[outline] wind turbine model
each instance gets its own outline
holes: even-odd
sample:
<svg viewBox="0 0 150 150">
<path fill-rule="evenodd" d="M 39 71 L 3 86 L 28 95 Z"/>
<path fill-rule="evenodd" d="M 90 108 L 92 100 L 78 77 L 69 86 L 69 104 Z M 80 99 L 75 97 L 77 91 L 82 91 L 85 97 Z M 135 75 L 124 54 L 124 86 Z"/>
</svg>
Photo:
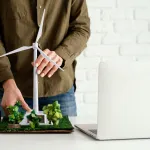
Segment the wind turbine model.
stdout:
<svg viewBox="0 0 150 150">
<path fill-rule="evenodd" d="M 24 46 L 22 47 L 5 54 L 0 56 L 1 57 L 2 57 L 16 53 L 27 50 L 32 49 L 34 50 L 34 62 L 36 61 L 37 57 L 37 51 L 39 51 L 42 56 L 50 62 L 54 64 L 56 66 L 61 70 L 64 71 L 60 66 L 55 63 L 57 62 L 55 62 L 44 53 L 38 46 L 38 42 L 41 36 L 42 36 L 42 31 L 44 22 L 45 12 L 45 8 L 44 10 L 40 26 L 37 36 L 35 43 L 34 42 L 32 46 Z M 34 67 L 33 72 L 33 109 L 34 109 L 36 114 L 43 117 L 43 122 L 40 124 L 47 124 L 48 122 L 47 118 L 45 114 L 42 113 L 44 112 L 39 112 L 38 94 L 38 76 L 36 70 L 37 69 L 35 65 Z M 28 124 L 28 122 L 26 118 L 27 117 L 25 117 L 21 124 Z M 29 114 L 27 112 L 25 116 Z"/>
</svg>

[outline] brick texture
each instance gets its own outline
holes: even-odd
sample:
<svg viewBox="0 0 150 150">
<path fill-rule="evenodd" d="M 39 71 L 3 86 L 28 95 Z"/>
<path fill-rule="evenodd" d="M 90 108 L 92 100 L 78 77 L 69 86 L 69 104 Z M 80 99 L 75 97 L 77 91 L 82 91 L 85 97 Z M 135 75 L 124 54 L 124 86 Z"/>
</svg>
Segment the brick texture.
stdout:
<svg viewBox="0 0 150 150">
<path fill-rule="evenodd" d="M 94 112 L 96 113 L 94 105 L 96 105 L 98 100 L 97 96 L 98 86 L 98 66 L 100 59 L 104 59 L 116 57 L 127 57 L 132 59 L 132 56 L 136 56 L 138 59 L 145 60 L 150 60 L 150 0 L 87 0 L 88 7 L 91 20 L 91 36 L 88 42 L 87 47 L 81 55 L 76 59 L 78 60 L 76 74 L 77 84 L 76 100 L 77 100 L 79 114 L 84 115 L 82 114 L 87 112 L 85 110 L 89 108 L 92 110 L 91 113 Z"/>
</svg>

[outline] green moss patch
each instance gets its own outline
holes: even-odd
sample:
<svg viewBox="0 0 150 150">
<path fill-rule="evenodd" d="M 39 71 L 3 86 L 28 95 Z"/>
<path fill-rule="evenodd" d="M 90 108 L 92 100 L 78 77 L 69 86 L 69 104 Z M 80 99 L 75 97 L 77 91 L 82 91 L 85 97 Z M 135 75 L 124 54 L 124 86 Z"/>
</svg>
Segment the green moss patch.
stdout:
<svg viewBox="0 0 150 150">
<path fill-rule="evenodd" d="M 1 123 L 0 121 L 0 131 L 1 133 L 5 132 L 5 133 L 9 132 L 8 133 L 14 132 L 18 133 L 16 132 L 25 132 L 29 131 L 27 132 L 38 131 L 54 131 L 55 129 L 56 133 L 58 131 L 59 133 L 62 129 L 63 132 L 65 129 L 66 133 L 68 131 L 66 130 L 71 131 L 74 129 L 68 117 L 69 116 L 65 116 L 61 119 L 60 120 L 59 125 L 55 126 L 56 125 L 41 125 L 38 127 L 34 129 L 30 128 L 32 127 L 26 125 L 26 126 L 24 125 L 20 127 L 22 128 L 16 129 L 9 129 L 8 126 L 8 121 L 5 117 L 2 121 Z"/>
</svg>

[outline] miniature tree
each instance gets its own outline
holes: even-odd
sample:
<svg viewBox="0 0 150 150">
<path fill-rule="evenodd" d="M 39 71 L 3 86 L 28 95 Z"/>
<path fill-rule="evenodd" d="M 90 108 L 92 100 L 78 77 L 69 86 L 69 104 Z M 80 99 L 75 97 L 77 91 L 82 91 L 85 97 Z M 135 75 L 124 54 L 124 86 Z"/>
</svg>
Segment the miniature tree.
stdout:
<svg viewBox="0 0 150 150">
<path fill-rule="evenodd" d="M 18 124 L 22 121 L 24 117 L 24 113 L 23 112 L 19 112 L 19 107 L 22 105 L 18 102 L 13 106 L 11 106 L 7 107 L 8 113 L 9 111 L 8 119 L 8 123 L 11 124 Z"/>
<path fill-rule="evenodd" d="M 59 105 L 58 101 L 56 101 L 52 104 L 48 104 L 48 105 L 43 107 L 43 110 L 44 114 L 48 115 L 47 116 L 47 120 L 48 119 L 50 124 L 53 123 L 53 125 L 58 126 L 59 124 L 60 119 L 63 118 L 60 107 L 60 103 Z"/>
<path fill-rule="evenodd" d="M 31 114 L 27 116 L 27 118 L 29 122 L 30 127 L 33 129 L 39 127 L 39 126 L 41 119 L 35 112 L 35 110 L 34 110 L 30 113 Z"/>
</svg>

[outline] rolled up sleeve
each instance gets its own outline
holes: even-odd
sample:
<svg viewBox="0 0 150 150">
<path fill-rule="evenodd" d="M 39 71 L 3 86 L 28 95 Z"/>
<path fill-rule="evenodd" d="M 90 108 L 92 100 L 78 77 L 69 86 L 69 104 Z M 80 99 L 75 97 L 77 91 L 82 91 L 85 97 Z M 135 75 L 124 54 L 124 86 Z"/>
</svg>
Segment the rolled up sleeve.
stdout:
<svg viewBox="0 0 150 150">
<path fill-rule="evenodd" d="M 70 22 L 67 36 L 66 37 L 62 42 L 61 45 L 58 46 L 55 51 L 59 56 L 63 58 L 64 62 L 64 68 L 72 64 L 72 63 L 76 58 L 86 47 L 87 42 L 90 36 L 90 20 L 87 7 L 86 0 L 72 0 L 71 14 L 70 18 Z"/>
</svg>

